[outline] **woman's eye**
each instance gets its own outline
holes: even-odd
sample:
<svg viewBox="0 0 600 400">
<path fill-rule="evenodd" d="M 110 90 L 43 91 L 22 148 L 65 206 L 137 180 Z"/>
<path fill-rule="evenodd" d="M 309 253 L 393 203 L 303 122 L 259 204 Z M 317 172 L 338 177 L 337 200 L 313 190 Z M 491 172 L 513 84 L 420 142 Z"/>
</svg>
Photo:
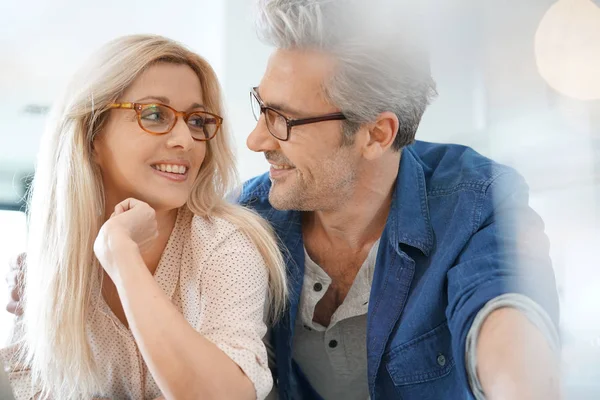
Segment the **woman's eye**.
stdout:
<svg viewBox="0 0 600 400">
<path fill-rule="evenodd" d="M 203 127 L 205 124 L 204 118 L 200 117 L 196 117 L 194 118 L 190 118 L 188 121 L 188 123 L 196 127 Z"/>
<path fill-rule="evenodd" d="M 158 111 L 154 112 L 153 112 L 146 114 L 143 115 L 143 119 L 151 121 L 159 121 L 163 118 L 160 112 Z"/>
</svg>

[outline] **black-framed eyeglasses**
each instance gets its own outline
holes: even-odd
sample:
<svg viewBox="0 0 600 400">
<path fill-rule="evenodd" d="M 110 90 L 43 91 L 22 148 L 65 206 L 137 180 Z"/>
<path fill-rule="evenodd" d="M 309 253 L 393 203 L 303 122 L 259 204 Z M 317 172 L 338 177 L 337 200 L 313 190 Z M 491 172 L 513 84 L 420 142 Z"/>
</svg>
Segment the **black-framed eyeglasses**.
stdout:
<svg viewBox="0 0 600 400">
<path fill-rule="evenodd" d="M 282 141 L 286 141 L 290 138 L 291 128 L 295 126 L 335 120 L 344 120 L 347 118 L 343 113 L 339 112 L 319 116 L 297 119 L 292 119 L 288 118 L 279 111 L 271 107 L 265 105 L 257 92 L 257 87 L 253 87 L 250 94 L 252 109 L 255 118 L 258 122 L 261 114 L 265 114 L 265 121 L 270 134 L 277 139 Z"/>
</svg>

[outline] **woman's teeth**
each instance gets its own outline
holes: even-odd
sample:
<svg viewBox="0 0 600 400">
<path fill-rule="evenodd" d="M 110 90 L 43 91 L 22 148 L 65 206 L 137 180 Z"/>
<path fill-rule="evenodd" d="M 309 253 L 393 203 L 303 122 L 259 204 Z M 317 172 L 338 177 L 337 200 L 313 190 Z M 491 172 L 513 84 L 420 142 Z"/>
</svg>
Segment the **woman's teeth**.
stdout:
<svg viewBox="0 0 600 400">
<path fill-rule="evenodd" d="M 187 170 L 187 167 L 180 165 L 159 164 L 152 167 L 155 169 L 164 172 L 179 174 L 185 174 Z"/>
</svg>

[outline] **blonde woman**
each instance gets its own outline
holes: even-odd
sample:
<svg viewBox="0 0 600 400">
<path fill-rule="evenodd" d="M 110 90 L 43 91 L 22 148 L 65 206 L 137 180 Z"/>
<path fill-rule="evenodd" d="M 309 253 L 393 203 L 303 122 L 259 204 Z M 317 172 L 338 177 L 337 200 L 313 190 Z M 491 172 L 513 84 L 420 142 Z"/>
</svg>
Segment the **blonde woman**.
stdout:
<svg viewBox="0 0 600 400">
<path fill-rule="evenodd" d="M 24 315 L 17 320 L 11 345 L 0 352 L 18 399 L 82 399 L 99 398 L 122 399 L 245 399 L 264 398 L 273 384 L 262 339 L 266 331 L 266 312 L 272 321 L 282 311 L 286 296 L 285 272 L 280 252 L 267 225 L 253 213 L 223 200 L 234 179 L 234 161 L 223 116 L 220 91 L 215 73 L 205 60 L 173 41 L 157 36 L 128 36 L 108 43 L 75 78 L 55 111 L 43 141 L 34 181 L 30 209 L 30 232 L 24 290 Z"/>
</svg>

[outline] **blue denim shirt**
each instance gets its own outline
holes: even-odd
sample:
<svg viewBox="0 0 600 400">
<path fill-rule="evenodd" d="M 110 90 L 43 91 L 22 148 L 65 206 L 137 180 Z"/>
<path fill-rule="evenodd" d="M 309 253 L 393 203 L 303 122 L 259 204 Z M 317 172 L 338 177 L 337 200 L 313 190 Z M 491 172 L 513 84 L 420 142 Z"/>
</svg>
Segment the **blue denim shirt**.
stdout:
<svg viewBox="0 0 600 400">
<path fill-rule="evenodd" d="M 476 314 L 489 300 L 506 293 L 522 293 L 544 308 L 558 326 L 558 301 L 547 241 L 542 220 L 528 205 L 528 189 L 524 181 L 513 169 L 496 163 L 463 146 L 417 142 L 403 149 L 390 212 L 380 241 L 371 291 L 367 319 L 367 349 L 369 393 L 372 399 L 424 400 L 429 399 L 472 399 L 466 374 L 465 343 L 467 334 Z M 266 173 L 245 183 L 239 201 L 269 221 L 280 239 L 286 262 L 291 292 L 287 312 L 272 330 L 272 342 L 276 357 L 275 379 L 280 399 L 320 399 L 292 358 L 292 342 L 305 265 L 300 211 L 277 211 L 268 202 L 270 180 Z"/>
</svg>

